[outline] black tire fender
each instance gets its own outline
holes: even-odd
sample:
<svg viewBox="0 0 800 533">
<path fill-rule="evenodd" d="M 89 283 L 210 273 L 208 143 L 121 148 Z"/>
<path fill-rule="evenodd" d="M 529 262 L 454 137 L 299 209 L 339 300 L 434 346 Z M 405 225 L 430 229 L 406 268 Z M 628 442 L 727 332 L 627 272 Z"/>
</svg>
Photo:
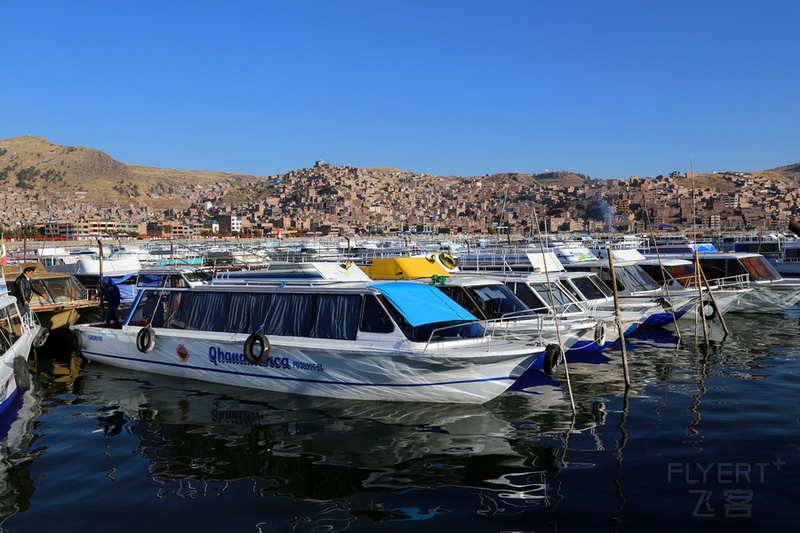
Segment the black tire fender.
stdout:
<svg viewBox="0 0 800 533">
<path fill-rule="evenodd" d="M 154 349 L 156 342 L 156 335 L 152 327 L 148 325 L 141 328 L 137 334 L 136 341 L 136 346 L 139 351 L 143 353 L 149 353 Z"/>
<path fill-rule="evenodd" d="M 16 356 L 13 361 L 14 379 L 15 377 L 16 386 L 19 391 L 24 392 L 30 389 L 31 385 L 31 378 L 30 371 L 27 365 L 27 360 L 22 356 Z"/>
<path fill-rule="evenodd" d="M 594 341 L 597 347 L 601 349 L 603 348 L 606 342 L 607 338 L 605 323 L 601 321 L 599 321 L 596 326 L 594 332 Z"/>
<path fill-rule="evenodd" d="M 716 318 L 718 314 L 718 310 L 716 306 L 712 300 L 706 300 L 697 305 L 707 320 Z"/>
<path fill-rule="evenodd" d="M 80 332 L 77 330 L 72 330 L 72 336 L 73 344 L 75 348 L 78 353 L 82 352 L 83 344 Z"/>
<path fill-rule="evenodd" d="M 260 366 L 268 359 L 270 351 L 270 343 L 268 338 L 262 333 L 253 333 L 245 341 L 243 349 L 245 358 L 251 365 Z M 258 343 L 258 349 L 254 348 Z"/>
<path fill-rule="evenodd" d="M 563 353 L 558 344 L 548 344 L 546 347 L 542 368 L 546 375 L 552 375 L 557 369 L 563 357 Z"/>
</svg>

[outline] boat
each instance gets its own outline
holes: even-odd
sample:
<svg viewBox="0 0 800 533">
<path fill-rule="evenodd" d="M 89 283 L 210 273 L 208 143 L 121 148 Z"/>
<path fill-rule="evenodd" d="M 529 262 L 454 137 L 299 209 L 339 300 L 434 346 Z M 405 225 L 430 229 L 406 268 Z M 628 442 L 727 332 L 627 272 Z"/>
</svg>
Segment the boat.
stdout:
<svg viewBox="0 0 800 533">
<path fill-rule="evenodd" d="M 708 281 L 723 284 L 732 282 L 751 289 L 748 293 L 744 295 L 731 312 L 753 313 L 781 313 L 800 302 L 800 279 L 783 278 L 763 255 L 755 253 L 731 252 L 697 254 L 697 259 Z M 686 260 L 694 260 L 694 256 L 677 256 Z"/>
<path fill-rule="evenodd" d="M 188 287 L 142 288 L 121 329 L 106 328 L 103 323 L 73 325 L 72 329 L 77 347 L 88 360 L 130 369 L 270 391 L 347 399 L 469 403 L 484 403 L 503 393 L 542 355 L 556 356 L 548 346 L 489 335 L 490 325 L 474 317 L 434 287 L 412 282 L 266 281 L 214 279 L 211 283 Z"/>
<path fill-rule="evenodd" d="M 597 350 L 611 347 L 620 338 L 620 329 L 617 324 L 616 312 L 613 306 L 613 297 L 591 300 L 579 297 L 567 288 L 562 280 L 571 278 L 565 274 L 552 275 L 526 272 L 505 272 L 494 274 L 486 274 L 487 277 L 500 281 L 507 287 L 531 309 L 538 313 L 544 313 L 551 317 L 557 316 L 559 325 L 568 323 L 573 319 L 581 317 L 590 317 L 597 324 L 583 335 L 572 347 L 572 351 L 581 350 Z M 642 311 L 633 311 L 628 310 L 619 312 L 619 323 L 625 336 L 632 334 L 646 319 L 649 314 Z M 576 282 L 578 276 L 572 276 L 572 281 Z"/>
<path fill-rule="evenodd" d="M 535 303 L 522 300 L 501 281 L 484 275 L 466 274 L 455 274 L 447 271 L 437 262 L 435 257 L 414 256 L 410 257 L 375 258 L 370 266 L 361 268 L 373 280 L 415 280 L 437 288 L 477 318 L 492 321 L 493 327 L 503 329 L 507 335 L 518 339 L 560 345 L 566 350 L 588 348 L 601 349 L 604 342 L 595 345 L 595 340 L 600 340 L 595 331 L 598 326 L 597 320 L 567 296 L 556 316 L 551 305 L 539 301 Z M 545 364 L 544 369 L 546 373 L 551 374 L 553 369 Z M 559 288 L 555 286 L 554 291 L 560 292 Z"/>
<path fill-rule="evenodd" d="M 642 326 L 660 326 L 671 323 L 679 319 L 700 303 L 701 290 L 687 289 L 680 291 L 667 291 L 660 287 L 636 262 L 644 257 L 634 248 L 620 248 L 612 251 L 613 267 L 613 276 L 616 282 L 616 290 L 621 309 L 634 311 L 641 303 L 659 302 L 664 309 L 660 312 L 653 312 L 643 321 Z M 580 271 L 594 272 L 613 291 L 611 263 L 609 263 L 607 250 L 595 250 L 583 247 L 555 247 L 554 251 L 567 272 Z M 634 304 L 634 309 L 627 308 L 629 304 Z"/>
<path fill-rule="evenodd" d="M 33 294 L 30 301 L 30 307 L 39 323 L 48 330 L 67 328 L 100 307 L 100 302 L 94 293 L 86 288 L 73 276 L 69 274 L 51 272 L 44 270 L 39 263 L 22 263 L 24 264 L 3 267 L 9 291 L 13 290 L 14 280 L 26 266 L 35 266 L 36 270 L 32 274 L 31 279 L 35 286 L 44 296 Z"/>
<path fill-rule="evenodd" d="M 18 392 L 24 392 L 31 388 L 31 375 L 27 365 L 29 354 L 34 343 L 43 344 L 40 340 L 45 330 L 39 325 L 27 318 L 21 317 L 16 298 L 12 296 L 7 292 L 0 293 L 0 413 L 8 408 L 12 403 Z"/>
<path fill-rule="evenodd" d="M 718 315 L 723 315 L 734 309 L 751 290 L 740 276 L 735 276 L 728 278 L 718 278 L 705 283 L 698 273 L 692 261 L 668 256 L 657 258 L 649 258 L 638 261 L 639 266 L 658 283 L 663 287 L 671 291 L 681 291 L 687 288 L 694 288 L 701 287 L 708 288 L 708 292 L 713 292 L 713 297 L 704 291 L 702 295 L 702 303 L 700 307 L 706 318 L 714 318 Z M 697 308 L 687 311 L 683 318 L 695 319 Z"/>
<path fill-rule="evenodd" d="M 718 243 L 719 251 L 729 252 L 757 253 L 764 256 L 772 265 L 775 270 L 783 277 L 800 277 L 800 237 L 795 234 L 773 233 L 750 234 L 721 236 Z"/>
</svg>

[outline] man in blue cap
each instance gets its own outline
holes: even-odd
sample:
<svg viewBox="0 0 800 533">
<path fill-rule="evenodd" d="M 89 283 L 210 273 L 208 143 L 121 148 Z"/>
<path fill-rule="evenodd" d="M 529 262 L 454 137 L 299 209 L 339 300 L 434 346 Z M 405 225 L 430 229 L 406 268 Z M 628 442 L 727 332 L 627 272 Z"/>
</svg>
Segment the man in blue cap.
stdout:
<svg viewBox="0 0 800 533">
<path fill-rule="evenodd" d="M 109 276 L 104 276 L 101 282 L 102 291 L 101 298 L 107 303 L 108 307 L 106 311 L 105 322 L 105 327 L 110 327 L 113 319 L 115 329 L 121 327 L 121 324 L 117 316 L 117 309 L 120 304 L 120 292 L 119 288 Z"/>
</svg>

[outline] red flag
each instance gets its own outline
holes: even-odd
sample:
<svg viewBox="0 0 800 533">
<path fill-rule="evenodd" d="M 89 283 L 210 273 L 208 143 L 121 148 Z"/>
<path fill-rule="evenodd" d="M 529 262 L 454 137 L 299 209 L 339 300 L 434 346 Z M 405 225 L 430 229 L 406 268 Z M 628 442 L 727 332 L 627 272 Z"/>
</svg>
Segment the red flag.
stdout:
<svg viewBox="0 0 800 533">
<path fill-rule="evenodd" d="M 284 238 L 282 233 L 279 228 L 276 231 L 276 239 L 281 240 Z"/>
<path fill-rule="evenodd" d="M 8 264 L 8 257 L 5 244 L 4 237 L 2 239 L 2 243 L 0 246 L 0 266 L 4 266 Z"/>
</svg>

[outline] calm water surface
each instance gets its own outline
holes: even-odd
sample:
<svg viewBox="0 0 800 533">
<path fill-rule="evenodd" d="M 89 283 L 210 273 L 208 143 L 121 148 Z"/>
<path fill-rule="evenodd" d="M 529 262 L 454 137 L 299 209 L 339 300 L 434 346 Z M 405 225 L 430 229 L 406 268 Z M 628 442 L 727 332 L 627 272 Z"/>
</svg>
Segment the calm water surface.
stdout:
<svg viewBox="0 0 800 533">
<path fill-rule="evenodd" d="M 573 417 L 563 369 L 554 381 L 534 374 L 490 404 L 479 406 L 354 402 L 263 393 L 120 370 L 84 361 L 63 338 L 55 338 L 37 358 L 34 386 L 0 422 L 3 451 L 0 467 L 0 515 L 3 531 L 218 531 L 223 532 L 334 531 L 632 531 L 686 529 L 796 530 L 800 455 L 798 375 L 800 371 L 798 313 L 778 316 L 726 316 L 730 336 L 712 326 L 709 346 L 694 334 L 694 323 L 681 323 L 681 333 L 659 329 L 643 331 L 626 343 L 632 386 L 625 392 L 620 352 L 572 357 L 568 369 L 577 412 Z"/>
</svg>

